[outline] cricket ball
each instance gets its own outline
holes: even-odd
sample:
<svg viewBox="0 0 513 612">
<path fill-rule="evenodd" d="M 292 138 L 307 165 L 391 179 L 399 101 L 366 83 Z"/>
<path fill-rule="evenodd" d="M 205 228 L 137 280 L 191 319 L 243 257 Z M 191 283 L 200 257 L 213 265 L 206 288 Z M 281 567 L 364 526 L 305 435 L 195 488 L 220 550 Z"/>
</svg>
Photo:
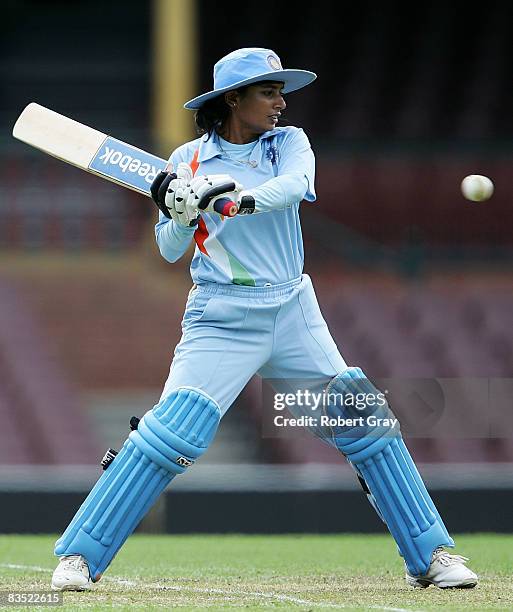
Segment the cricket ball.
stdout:
<svg viewBox="0 0 513 612">
<path fill-rule="evenodd" d="M 493 183 L 487 176 L 472 174 L 474 175 L 469 175 L 464 178 L 461 183 L 461 190 L 464 197 L 468 200 L 476 202 L 479 202 L 487 200 L 492 196 L 494 189 Z"/>
</svg>

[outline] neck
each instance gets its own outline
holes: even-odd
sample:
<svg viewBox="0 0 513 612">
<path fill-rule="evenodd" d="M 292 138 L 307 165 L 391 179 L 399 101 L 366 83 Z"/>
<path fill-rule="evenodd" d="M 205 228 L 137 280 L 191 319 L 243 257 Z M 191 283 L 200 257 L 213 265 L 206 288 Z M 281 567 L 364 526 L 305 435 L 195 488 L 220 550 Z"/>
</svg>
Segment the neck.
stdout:
<svg viewBox="0 0 513 612">
<path fill-rule="evenodd" d="M 227 141 L 233 144 L 247 144 L 256 141 L 260 135 L 245 129 L 239 125 L 234 125 L 233 122 L 227 122 L 218 130 L 218 134 Z"/>
</svg>

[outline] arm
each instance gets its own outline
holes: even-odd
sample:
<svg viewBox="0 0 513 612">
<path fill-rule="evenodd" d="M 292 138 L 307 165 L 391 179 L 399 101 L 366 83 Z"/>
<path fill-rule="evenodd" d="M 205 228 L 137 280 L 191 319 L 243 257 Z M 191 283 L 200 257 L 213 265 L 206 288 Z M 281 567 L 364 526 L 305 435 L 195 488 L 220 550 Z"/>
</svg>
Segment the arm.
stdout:
<svg viewBox="0 0 513 612">
<path fill-rule="evenodd" d="M 159 182 L 157 176 L 152 187 L 152 196 L 154 200 L 159 208 L 159 218 L 155 228 L 156 241 L 160 252 L 163 258 L 172 263 L 176 262 L 185 253 L 189 246 L 193 236 L 196 226 L 188 226 L 178 222 L 175 218 L 171 218 L 170 214 L 163 202 L 166 195 L 169 184 L 169 180 L 165 179 Z M 171 168 L 177 168 L 183 166 L 180 162 L 184 161 L 175 151 L 171 156 L 169 161 Z M 187 164 L 189 172 L 183 179 L 192 178 L 192 172 Z M 163 211 L 168 212 L 165 215 Z"/>
<path fill-rule="evenodd" d="M 195 231 L 196 227 L 187 227 L 165 217 L 162 212 L 159 212 L 159 220 L 155 227 L 155 234 L 160 253 L 164 258 L 171 263 L 176 262 L 185 253 L 189 246 Z"/>
<path fill-rule="evenodd" d="M 242 192 L 240 198 L 249 195 L 253 196 L 255 203 L 255 212 L 268 212 L 274 210 L 279 210 L 287 208 L 305 199 L 309 201 L 315 201 L 316 197 L 314 188 L 315 170 L 315 158 L 308 139 L 304 131 L 300 129 L 289 134 L 280 145 L 278 168 L 278 175 L 259 186 Z"/>
<path fill-rule="evenodd" d="M 299 171 L 278 176 L 264 183 L 258 187 L 245 191 L 241 192 L 241 196 L 251 194 L 255 200 L 255 212 L 269 212 L 273 210 L 279 210 L 287 208 L 304 199 L 308 191 L 308 181 L 305 175 Z"/>
</svg>

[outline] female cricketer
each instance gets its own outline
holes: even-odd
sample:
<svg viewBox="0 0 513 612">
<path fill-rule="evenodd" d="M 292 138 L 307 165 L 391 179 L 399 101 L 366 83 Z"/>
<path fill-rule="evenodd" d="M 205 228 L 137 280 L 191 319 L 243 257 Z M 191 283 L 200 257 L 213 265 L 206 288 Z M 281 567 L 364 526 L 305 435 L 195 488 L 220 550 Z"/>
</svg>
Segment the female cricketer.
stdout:
<svg viewBox="0 0 513 612">
<path fill-rule="evenodd" d="M 277 126 L 286 106 L 284 95 L 310 84 L 317 76 L 307 70 L 283 69 L 276 52 L 262 48 L 243 48 L 228 54 L 214 65 L 214 89 L 187 102 L 185 108 L 194 110 L 200 137 L 175 149 L 166 172 L 159 173 L 152 186 L 152 195 L 160 211 L 155 235 L 161 255 L 170 263 L 180 259 L 194 239 L 195 251 L 191 265 L 192 285 L 182 323 L 182 332 L 159 403 L 134 424 L 132 433 L 91 491 L 54 549 L 60 560 L 51 583 L 58 590 L 85 590 L 100 578 L 114 556 L 170 481 L 188 468 L 208 449 L 223 416 L 254 373 L 276 380 L 326 380 L 328 397 L 342 398 L 364 392 L 367 396 L 379 393 L 359 368 L 346 365 L 320 312 L 310 278 L 303 273 L 303 246 L 299 215 L 300 202 L 315 202 L 315 158 L 303 129 Z M 395 540 L 406 565 L 406 581 L 414 587 L 474 587 L 478 577 L 465 566 L 466 558 L 448 553 L 444 548 L 454 546 L 404 443 L 387 402 L 369 402 L 357 415 L 364 418 L 351 420 L 354 411 L 345 401 L 335 401 L 324 408 L 329 417 L 344 417 L 347 425 L 329 428 L 330 441 L 353 466 L 368 497 Z M 219 215 L 221 198 L 229 198 L 235 205 L 236 216 Z"/>
</svg>

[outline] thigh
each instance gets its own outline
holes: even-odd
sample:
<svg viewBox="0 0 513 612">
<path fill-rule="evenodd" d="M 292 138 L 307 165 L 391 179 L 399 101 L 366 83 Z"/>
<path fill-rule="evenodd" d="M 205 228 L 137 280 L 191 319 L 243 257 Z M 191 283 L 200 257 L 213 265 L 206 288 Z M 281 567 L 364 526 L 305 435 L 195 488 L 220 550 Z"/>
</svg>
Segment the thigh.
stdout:
<svg viewBox="0 0 513 612">
<path fill-rule="evenodd" d="M 273 391 L 273 403 L 277 393 L 296 397 L 296 401 L 287 403 L 287 411 L 295 418 L 306 417 L 313 420 L 304 422 L 306 428 L 325 442 L 330 443 L 330 430 L 320 425 L 318 421 L 319 409 L 324 391 L 335 375 L 347 368 L 346 364 L 335 343 L 320 310 L 310 279 L 306 276 L 295 294 L 283 305 L 277 325 L 273 354 L 271 358 L 258 373 L 268 382 L 265 388 Z M 271 414 L 276 414 L 271 406 Z"/>
<path fill-rule="evenodd" d="M 249 301 L 232 299 L 225 296 L 198 294 L 192 293 L 188 301 L 182 324 L 182 337 L 175 350 L 168 377 L 162 393 L 162 398 L 178 387 L 186 386 L 200 389 L 218 403 L 223 416 L 250 379 L 267 359 L 272 341 L 272 326 L 266 321 L 266 317 L 260 317 L 252 309 Z"/>
<path fill-rule="evenodd" d="M 266 378 L 297 379 L 330 379 L 347 366 L 334 341 L 320 310 L 310 278 L 304 274 L 303 281 L 287 302 L 283 304 L 277 321 L 273 354 L 271 358 L 259 373 Z"/>
</svg>

